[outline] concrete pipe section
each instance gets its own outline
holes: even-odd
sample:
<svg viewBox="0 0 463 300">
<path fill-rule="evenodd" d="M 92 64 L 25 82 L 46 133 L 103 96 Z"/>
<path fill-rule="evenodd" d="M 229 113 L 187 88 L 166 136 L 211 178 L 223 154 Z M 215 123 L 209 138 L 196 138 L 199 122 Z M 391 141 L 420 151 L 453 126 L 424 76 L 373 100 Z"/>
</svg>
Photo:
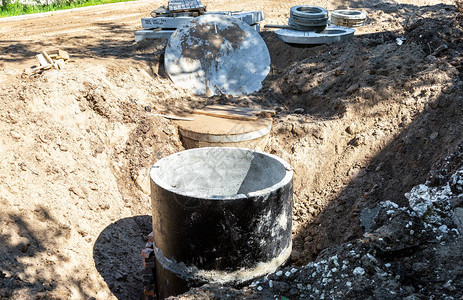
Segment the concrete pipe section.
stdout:
<svg viewBox="0 0 463 300">
<path fill-rule="evenodd" d="M 171 79 L 176 85 L 193 90 L 194 94 L 209 96 L 227 94 L 236 96 L 249 94 L 258 90 L 262 87 L 262 82 L 270 71 L 270 55 L 266 45 L 260 35 L 247 24 L 230 16 L 212 14 L 198 17 L 178 27 L 170 38 L 165 51 L 165 68 Z"/>
<path fill-rule="evenodd" d="M 228 119 L 204 115 L 193 114 L 194 121 L 176 121 L 185 148 L 189 149 L 203 147 L 239 147 L 248 148 L 256 150 L 264 150 L 267 143 L 268 138 L 272 125 L 272 118 L 260 118 L 255 121 Z"/>
<path fill-rule="evenodd" d="M 323 44 L 341 41 L 351 38 L 355 34 L 355 29 L 345 27 L 331 26 L 327 26 L 324 30 L 320 32 L 308 31 L 301 31 L 289 29 L 281 29 L 274 32 L 278 38 L 287 43 L 292 44 Z"/>
<path fill-rule="evenodd" d="M 289 258 L 292 248 L 291 236 L 292 216 L 293 171 L 289 164 L 278 157 L 265 153 L 242 148 L 199 148 L 176 153 L 160 160 L 150 170 L 151 183 L 154 244 L 156 259 L 156 279 L 159 297 L 163 298 L 185 292 L 190 288 L 206 283 L 239 284 L 273 272 Z"/>
<path fill-rule="evenodd" d="M 331 23 L 338 26 L 354 27 L 358 27 L 366 25 L 365 24 L 367 19 L 367 15 L 365 12 L 354 10 L 336 10 L 331 13 Z"/>
</svg>

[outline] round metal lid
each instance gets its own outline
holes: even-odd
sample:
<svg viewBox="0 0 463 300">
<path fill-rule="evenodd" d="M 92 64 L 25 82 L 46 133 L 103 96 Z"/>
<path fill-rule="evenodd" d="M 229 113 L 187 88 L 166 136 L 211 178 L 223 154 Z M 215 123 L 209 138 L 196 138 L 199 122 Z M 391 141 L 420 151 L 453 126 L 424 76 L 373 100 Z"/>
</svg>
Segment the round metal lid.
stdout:
<svg viewBox="0 0 463 300">
<path fill-rule="evenodd" d="M 237 19 L 228 16 L 218 15 L 203 15 L 188 22 L 179 27 L 170 38 L 165 53 L 165 69 L 174 83 L 179 86 L 190 89 L 196 94 L 209 96 L 221 94 L 228 94 L 236 96 L 249 94 L 258 90 L 262 87 L 262 83 L 270 69 L 270 56 L 267 46 L 259 34 L 247 24 Z"/>
</svg>

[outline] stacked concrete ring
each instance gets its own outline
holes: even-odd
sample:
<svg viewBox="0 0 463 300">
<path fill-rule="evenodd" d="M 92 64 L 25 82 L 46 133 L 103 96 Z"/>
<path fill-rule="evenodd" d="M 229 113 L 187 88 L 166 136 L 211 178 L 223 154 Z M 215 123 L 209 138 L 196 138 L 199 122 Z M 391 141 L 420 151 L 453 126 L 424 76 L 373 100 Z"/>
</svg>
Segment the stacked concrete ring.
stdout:
<svg viewBox="0 0 463 300">
<path fill-rule="evenodd" d="M 289 26 L 294 30 L 305 31 L 322 31 L 327 25 L 329 20 L 328 11 L 321 7 L 304 5 L 300 5 L 291 7 L 290 12 L 290 17 L 288 21 Z"/>
</svg>

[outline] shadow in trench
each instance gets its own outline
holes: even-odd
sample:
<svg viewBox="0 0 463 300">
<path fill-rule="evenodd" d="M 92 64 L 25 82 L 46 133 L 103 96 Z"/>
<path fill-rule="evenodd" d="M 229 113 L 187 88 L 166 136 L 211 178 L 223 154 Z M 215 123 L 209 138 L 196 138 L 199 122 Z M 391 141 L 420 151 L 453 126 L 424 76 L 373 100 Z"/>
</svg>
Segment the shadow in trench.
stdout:
<svg viewBox="0 0 463 300">
<path fill-rule="evenodd" d="M 463 86 L 462 67 L 461 61 L 452 60 L 452 51 L 461 51 L 463 45 L 457 38 L 463 36 L 462 28 L 454 23 L 448 36 L 442 36 L 440 32 L 436 34 L 443 43 L 447 43 L 450 55 L 446 58 L 455 68 L 450 73 L 438 58 L 429 63 L 428 43 L 416 43 L 423 48 L 420 61 L 436 68 L 431 72 L 435 74 L 444 73 L 442 82 L 428 81 L 420 82 L 420 87 L 432 92 L 437 84 L 442 87 L 442 91 L 434 97 L 422 93 L 413 98 L 418 100 L 414 105 L 418 105 L 420 100 L 425 101 L 423 112 L 412 117 L 413 121 L 407 126 L 402 131 L 372 159 L 366 167 L 359 170 L 358 174 L 337 194 L 328 199 L 329 203 L 313 220 L 305 226 L 295 238 L 295 249 L 304 253 L 303 263 L 315 259 L 322 250 L 361 237 L 364 231 L 360 223 L 360 214 L 363 209 L 376 206 L 379 202 L 389 200 L 402 206 L 409 205 L 403 193 L 409 192 L 413 186 L 423 183 L 429 179 L 430 171 L 447 156 L 455 152 L 463 143 L 463 97 L 460 92 Z M 429 28 L 440 28 L 440 26 L 449 26 L 446 19 L 423 19 L 417 24 Z M 417 78 L 429 78 L 429 71 L 413 69 L 406 71 Z M 405 34 L 407 40 L 414 40 L 420 32 L 419 26 Z M 393 88 L 394 92 L 406 91 L 406 82 L 401 79 Z M 381 102 L 385 103 L 395 101 L 388 93 L 380 93 Z M 454 164 L 448 171 L 449 175 L 460 166 L 462 162 Z M 365 71 L 376 75 L 381 69 Z M 313 199 L 309 199 L 306 205 L 310 206 Z M 355 148 L 355 143 L 351 143 L 351 149 Z M 429 37 L 433 43 L 434 37 Z"/>
<path fill-rule="evenodd" d="M 147 236 L 152 230 L 152 220 L 151 216 L 145 215 L 140 215 L 119 220 L 106 227 L 100 234 L 94 245 L 93 252 L 93 256 L 97 270 L 104 279 L 112 293 L 119 299 L 140 299 L 143 294 L 143 284 L 142 280 L 143 260 L 141 256 L 141 252 L 147 241 Z"/>
</svg>

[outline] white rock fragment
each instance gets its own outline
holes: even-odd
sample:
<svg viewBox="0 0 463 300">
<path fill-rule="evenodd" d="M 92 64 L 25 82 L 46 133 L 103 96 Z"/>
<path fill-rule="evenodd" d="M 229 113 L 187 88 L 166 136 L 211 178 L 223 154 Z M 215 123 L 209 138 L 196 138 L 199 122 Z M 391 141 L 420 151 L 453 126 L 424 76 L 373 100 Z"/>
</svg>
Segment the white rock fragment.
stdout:
<svg viewBox="0 0 463 300">
<path fill-rule="evenodd" d="M 365 274 L 365 270 L 364 269 L 360 267 L 356 267 L 353 271 L 354 276 L 355 275 L 357 275 L 361 276 Z"/>
<path fill-rule="evenodd" d="M 388 201 L 384 201 L 380 203 L 381 206 L 385 208 L 388 207 L 397 209 L 398 208 L 398 204 L 395 203 L 391 201 L 387 200 Z"/>
<path fill-rule="evenodd" d="M 258 286 L 257 289 L 258 291 L 262 291 L 264 289 L 260 286 Z"/>
<path fill-rule="evenodd" d="M 285 274 L 286 277 L 289 277 L 291 274 L 290 270 L 289 272 L 288 270 Z"/>
<path fill-rule="evenodd" d="M 433 206 L 433 202 L 437 202 L 443 204 L 447 206 L 449 197 L 452 193 L 448 182 L 446 186 L 440 187 L 432 188 L 422 184 L 414 187 L 410 192 L 405 194 L 405 196 L 408 200 L 410 206 L 415 213 L 420 217 L 421 217 Z M 434 209 L 438 209 L 437 207 Z"/>
<path fill-rule="evenodd" d="M 301 284 L 297 284 L 297 288 L 300 290 L 304 289 L 303 288 L 303 285 Z"/>
<path fill-rule="evenodd" d="M 443 225 L 438 228 L 442 233 L 448 233 L 449 230 L 447 226 L 445 225 Z"/>
<path fill-rule="evenodd" d="M 428 210 L 432 205 L 432 203 L 429 191 L 429 187 L 423 184 L 414 187 L 409 193 L 405 193 L 405 197 L 408 199 L 410 207 L 417 213 L 419 217 L 422 217 Z"/>
<path fill-rule="evenodd" d="M 274 274 L 279 277 L 280 276 L 284 273 L 280 270 L 281 271 L 278 271 Z"/>
<path fill-rule="evenodd" d="M 271 280 L 269 280 L 269 287 L 272 288 L 273 288 L 273 281 Z"/>
<path fill-rule="evenodd" d="M 378 263 L 377 259 L 375 257 L 369 253 L 366 254 L 366 255 L 370 260 L 371 261 L 374 263 Z"/>
<path fill-rule="evenodd" d="M 293 274 L 297 272 L 299 270 L 297 268 L 293 268 L 289 271 L 291 271 L 292 274 L 293 272 Z"/>
<path fill-rule="evenodd" d="M 398 37 L 400 38 L 396 38 L 396 44 L 399 46 L 401 46 L 406 39 L 405 37 Z"/>
<path fill-rule="evenodd" d="M 351 286 L 352 288 L 352 283 L 349 281 L 347 281 L 346 284 L 346 286 L 350 288 Z"/>
</svg>

